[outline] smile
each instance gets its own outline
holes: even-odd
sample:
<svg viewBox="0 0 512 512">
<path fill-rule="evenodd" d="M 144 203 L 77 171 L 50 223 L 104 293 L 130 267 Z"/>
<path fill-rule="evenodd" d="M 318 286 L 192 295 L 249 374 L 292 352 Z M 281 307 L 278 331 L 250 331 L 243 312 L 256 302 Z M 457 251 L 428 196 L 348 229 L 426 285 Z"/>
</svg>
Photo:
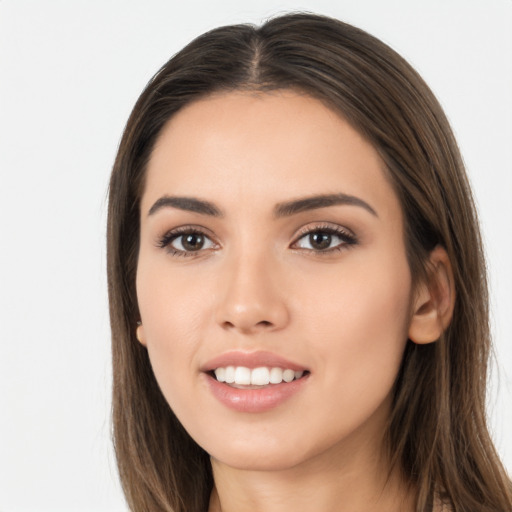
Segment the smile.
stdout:
<svg viewBox="0 0 512 512">
<path fill-rule="evenodd" d="M 295 371 L 292 369 L 283 369 L 279 367 L 259 367 L 252 369 L 242 366 L 228 366 L 226 367 L 220 367 L 214 370 L 215 377 L 218 382 L 233 385 L 233 387 L 242 386 L 247 389 L 256 389 L 263 386 L 281 384 L 282 382 L 289 383 L 296 379 L 300 379 L 303 375 L 305 371 Z"/>
<path fill-rule="evenodd" d="M 220 355 L 204 364 L 201 368 L 202 378 L 206 379 L 207 387 L 214 398 L 226 407 L 234 411 L 244 413 L 265 413 L 284 405 L 306 388 L 312 373 L 300 363 L 292 361 L 270 352 L 263 351 L 247 352 L 234 350 Z"/>
</svg>

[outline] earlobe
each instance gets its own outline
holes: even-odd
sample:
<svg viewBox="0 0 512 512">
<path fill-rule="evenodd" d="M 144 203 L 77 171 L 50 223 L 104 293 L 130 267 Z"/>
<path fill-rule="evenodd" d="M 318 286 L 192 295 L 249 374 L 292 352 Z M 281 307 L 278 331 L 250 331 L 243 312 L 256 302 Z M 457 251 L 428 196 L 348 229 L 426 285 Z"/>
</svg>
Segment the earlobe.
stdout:
<svg viewBox="0 0 512 512">
<path fill-rule="evenodd" d="M 438 245 L 430 254 L 427 282 L 422 282 L 418 285 L 413 303 L 412 315 L 408 335 L 410 340 L 418 344 L 425 344 L 437 341 L 448 326 L 452 318 L 455 301 L 455 288 L 452 267 L 445 249 Z"/>
<path fill-rule="evenodd" d="M 137 340 L 144 346 L 146 346 L 146 345 L 143 326 L 141 322 L 137 322 L 136 335 Z"/>
</svg>

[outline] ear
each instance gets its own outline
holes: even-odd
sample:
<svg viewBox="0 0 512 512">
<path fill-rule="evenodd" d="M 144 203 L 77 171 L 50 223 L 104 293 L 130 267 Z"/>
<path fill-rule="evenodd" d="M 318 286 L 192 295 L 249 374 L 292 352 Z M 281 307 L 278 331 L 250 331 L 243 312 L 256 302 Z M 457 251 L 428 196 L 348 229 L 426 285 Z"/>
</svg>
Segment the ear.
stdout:
<svg viewBox="0 0 512 512">
<path fill-rule="evenodd" d="M 455 288 L 452 267 L 445 249 L 438 245 L 431 253 L 429 259 L 427 282 L 422 282 L 418 284 L 412 306 L 412 315 L 408 335 L 410 340 L 418 344 L 425 344 L 437 341 L 448 326 L 452 318 L 455 301 Z"/>
<path fill-rule="evenodd" d="M 146 346 L 146 342 L 145 338 L 144 329 L 142 323 L 138 322 L 138 324 L 136 330 L 136 337 L 139 342 L 144 346 Z"/>
</svg>

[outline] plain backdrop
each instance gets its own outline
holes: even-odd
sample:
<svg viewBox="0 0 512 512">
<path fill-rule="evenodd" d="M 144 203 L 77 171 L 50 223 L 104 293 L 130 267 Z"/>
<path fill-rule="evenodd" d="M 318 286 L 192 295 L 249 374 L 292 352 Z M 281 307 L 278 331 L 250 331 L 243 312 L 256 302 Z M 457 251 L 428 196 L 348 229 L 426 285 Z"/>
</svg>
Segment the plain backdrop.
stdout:
<svg viewBox="0 0 512 512">
<path fill-rule="evenodd" d="M 512 0 L 434 0 L 426 1 L 399 0 L 238 1 L 0 0 L 0 321 L 0 512 L 125 511 L 110 442 L 110 348 L 105 269 L 105 220 L 108 177 L 125 122 L 138 95 L 153 73 L 187 42 L 209 28 L 239 22 L 259 22 L 272 15 L 292 10 L 306 10 L 331 15 L 356 25 L 383 39 L 411 62 L 425 78 L 444 106 L 461 146 L 480 211 L 491 277 L 492 309 L 497 365 L 493 366 L 488 413 L 497 446 L 510 472 L 512 468 L 512 45 Z"/>
</svg>

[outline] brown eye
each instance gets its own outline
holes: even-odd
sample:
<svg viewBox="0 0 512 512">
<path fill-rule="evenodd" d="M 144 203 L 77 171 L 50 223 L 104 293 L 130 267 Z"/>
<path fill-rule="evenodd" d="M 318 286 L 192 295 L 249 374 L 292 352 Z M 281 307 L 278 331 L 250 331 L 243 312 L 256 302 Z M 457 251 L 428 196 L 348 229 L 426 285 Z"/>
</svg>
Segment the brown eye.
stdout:
<svg viewBox="0 0 512 512">
<path fill-rule="evenodd" d="M 311 247 L 316 250 L 324 250 L 330 247 L 332 240 L 332 235 L 329 233 L 320 231 L 309 234 L 309 243 Z"/>
<path fill-rule="evenodd" d="M 216 244 L 206 235 L 200 232 L 191 230 L 192 231 L 172 232 L 164 236 L 162 240 L 158 243 L 160 247 L 165 248 L 174 255 L 185 255 L 193 253 L 197 253 L 201 251 L 215 248 Z"/>
<path fill-rule="evenodd" d="M 178 241 L 181 237 L 181 243 L 183 250 L 190 251 L 196 251 L 202 249 L 205 243 L 205 238 L 202 234 L 196 233 L 190 233 L 177 238 Z"/>
<path fill-rule="evenodd" d="M 356 237 L 351 233 L 340 227 L 330 227 L 322 228 L 306 230 L 303 235 L 293 244 L 294 248 L 304 249 L 311 252 L 324 253 L 328 253 L 332 251 L 339 250 L 357 243 Z"/>
</svg>

